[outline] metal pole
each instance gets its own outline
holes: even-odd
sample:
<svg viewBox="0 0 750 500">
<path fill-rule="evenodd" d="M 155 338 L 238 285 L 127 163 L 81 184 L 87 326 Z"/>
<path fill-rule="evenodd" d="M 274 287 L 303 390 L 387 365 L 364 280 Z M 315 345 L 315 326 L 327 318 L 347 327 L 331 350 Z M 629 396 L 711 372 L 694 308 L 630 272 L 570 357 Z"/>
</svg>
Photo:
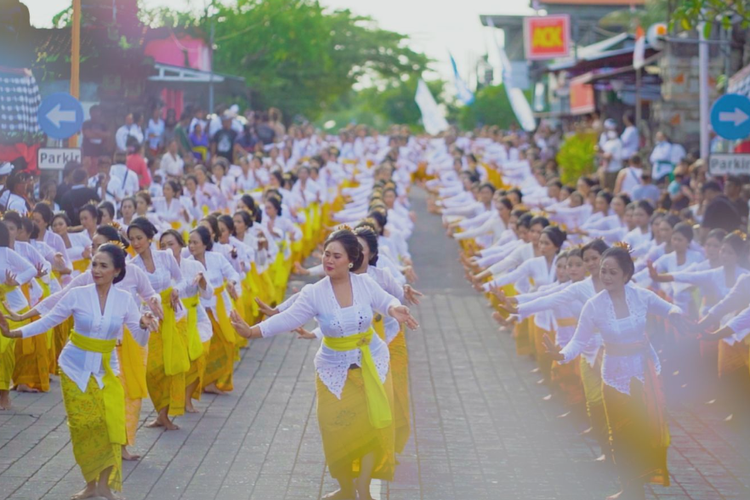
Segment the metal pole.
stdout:
<svg viewBox="0 0 750 500">
<path fill-rule="evenodd" d="M 210 20 L 211 24 L 210 29 L 209 52 L 210 56 L 210 63 L 209 86 L 209 96 L 208 113 L 213 113 L 214 109 L 214 89 L 213 60 L 214 52 L 213 45 L 214 47 L 215 25 L 214 16 L 212 15 Z M 213 6 L 213 0 L 212 0 L 209 8 Z"/>
<path fill-rule="evenodd" d="M 698 27 L 700 40 L 699 49 L 699 94 L 700 116 L 700 155 L 703 160 L 707 162 L 709 150 L 709 97 L 708 93 L 709 51 L 709 46 L 705 42 L 704 27 L 704 23 L 700 23 Z"/>
<path fill-rule="evenodd" d="M 70 94 L 77 99 L 79 98 L 80 86 L 80 32 L 81 10 L 81 0 L 73 0 L 72 7 L 73 13 L 71 32 L 71 67 L 70 90 Z M 77 147 L 78 138 L 76 134 L 68 139 L 69 147 Z"/>
<path fill-rule="evenodd" d="M 638 130 L 640 130 L 642 117 L 642 107 L 641 86 L 642 68 L 638 68 L 636 71 L 635 103 L 635 125 Z"/>
</svg>

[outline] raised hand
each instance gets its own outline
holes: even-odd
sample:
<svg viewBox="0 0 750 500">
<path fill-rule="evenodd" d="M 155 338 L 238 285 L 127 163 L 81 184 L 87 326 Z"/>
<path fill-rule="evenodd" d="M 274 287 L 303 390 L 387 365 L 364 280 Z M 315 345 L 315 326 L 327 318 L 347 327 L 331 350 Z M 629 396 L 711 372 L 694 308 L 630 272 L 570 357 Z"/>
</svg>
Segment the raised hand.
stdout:
<svg viewBox="0 0 750 500">
<path fill-rule="evenodd" d="M 261 298 L 256 297 L 255 300 L 259 307 L 260 312 L 264 314 L 265 316 L 270 317 L 275 315 L 279 313 L 278 309 L 272 308 L 267 304 L 260 299 Z"/>
<path fill-rule="evenodd" d="M 7 312 L 7 315 L 12 321 L 19 322 L 24 320 L 23 316 L 18 314 L 12 309 L 11 308 L 5 299 L 2 304 Z"/>
<path fill-rule="evenodd" d="M 398 306 L 392 306 L 389 311 L 389 314 L 400 323 L 404 323 L 412 330 L 416 330 L 419 326 L 417 320 L 411 315 L 408 307 L 403 305 Z"/>
<path fill-rule="evenodd" d="M 156 331 L 159 327 L 159 322 L 154 315 L 150 312 L 146 312 L 141 316 L 140 322 L 141 328 L 151 331 Z"/>
<path fill-rule="evenodd" d="M 16 279 L 17 275 L 9 270 L 10 269 L 6 269 L 5 275 L 5 279 L 4 284 L 11 287 L 16 287 L 20 285 Z"/>
<path fill-rule="evenodd" d="M 564 356 L 561 353 L 561 347 L 555 344 L 546 333 L 542 339 L 543 344 L 547 354 L 554 360 L 559 361 L 564 360 Z"/>
<path fill-rule="evenodd" d="M 420 301 L 419 297 L 424 297 L 423 293 L 420 292 L 407 284 L 403 288 L 404 292 L 404 296 L 408 303 L 416 305 L 420 305 Z"/>
<path fill-rule="evenodd" d="M 179 291 L 174 289 L 173 289 L 171 293 L 170 300 L 172 307 L 174 311 L 179 311 L 183 309 L 182 303 L 179 296 Z"/>
<path fill-rule="evenodd" d="M 235 288 L 234 283 L 228 283 L 227 290 L 227 291 L 231 298 L 235 301 L 237 301 L 239 297 Z"/>
<path fill-rule="evenodd" d="M 300 262 L 295 262 L 294 264 L 295 270 L 295 274 L 306 276 L 310 275 L 310 270 L 302 266 Z"/>
<path fill-rule="evenodd" d="M 318 338 L 315 334 L 307 330 L 303 327 L 300 327 L 292 331 L 297 333 L 299 339 L 303 339 L 310 340 Z"/>
<path fill-rule="evenodd" d="M 235 329 L 237 334 L 245 338 L 258 338 L 261 336 L 258 328 L 256 327 L 252 327 L 246 323 L 234 309 L 230 314 L 230 321 L 232 325 Z M 256 334 L 255 330 L 258 330 Z"/>
<path fill-rule="evenodd" d="M 203 290 L 207 289 L 207 282 L 205 276 L 202 272 L 199 272 L 194 279 L 193 284 L 199 287 Z"/>
<path fill-rule="evenodd" d="M 41 278 L 45 276 L 48 272 L 44 267 L 43 263 L 39 263 L 35 265 L 37 272 L 36 278 Z"/>
<path fill-rule="evenodd" d="M 159 320 L 163 320 L 164 315 L 162 306 L 160 301 L 157 296 L 152 296 L 147 302 L 149 307 L 154 314 Z"/>
</svg>

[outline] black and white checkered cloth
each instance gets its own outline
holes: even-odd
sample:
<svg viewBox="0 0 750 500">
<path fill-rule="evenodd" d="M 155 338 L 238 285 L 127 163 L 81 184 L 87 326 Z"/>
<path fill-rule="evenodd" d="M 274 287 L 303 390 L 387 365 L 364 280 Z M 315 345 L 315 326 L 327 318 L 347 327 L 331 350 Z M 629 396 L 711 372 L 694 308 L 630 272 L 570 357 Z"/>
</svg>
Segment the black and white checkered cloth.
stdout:
<svg viewBox="0 0 750 500">
<path fill-rule="evenodd" d="M 28 145 L 39 143 L 44 137 L 38 123 L 37 113 L 41 102 L 41 98 L 38 86 L 33 75 L 10 73 L 0 71 L 0 144 L 9 144 L 24 143 Z"/>
</svg>

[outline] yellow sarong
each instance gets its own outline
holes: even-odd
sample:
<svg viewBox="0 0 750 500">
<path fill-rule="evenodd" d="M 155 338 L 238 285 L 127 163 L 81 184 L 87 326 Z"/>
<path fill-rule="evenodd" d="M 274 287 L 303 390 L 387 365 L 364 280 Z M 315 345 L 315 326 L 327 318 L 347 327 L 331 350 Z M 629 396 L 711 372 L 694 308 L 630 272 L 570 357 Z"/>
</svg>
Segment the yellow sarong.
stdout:
<svg viewBox="0 0 750 500">
<path fill-rule="evenodd" d="M 185 338 L 178 333 L 175 312 L 172 306 L 171 297 L 173 289 L 170 287 L 160 293 L 164 315 L 160 329 L 163 343 L 163 351 L 164 369 L 165 375 L 170 376 L 186 372 L 189 370 L 189 363 L 187 347 L 185 344 Z"/>
<path fill-rule="evenodd" d="M 371 424 L 377 429 L 381 429 L 390 426 L 393 422 L 389 399 L 385 389 L 378 374 L 369 346 L 375 332 L 372 326 L 368 331 L 354 335 L 338 338 L 324 337 L 323 344 L 330 349 L 337 351 L 346 351 L 359 349 L 361 353 L 361 365 L 369 416 Z"/>
<path fill-rule="evenodd" d="M 198 329 L 198 311 L 197 309 L 200 305 L 200 300 L 197 294 L 195 296 L 182 299 L 183 304 L 187 310 L 187 343 L 189 360 L 193 361 L 199 358 L 204 352 Z"/>
<path fill-rule="evenodd" d="M 110 442 L 119 445 L 126 444 L 124 397 L 124 391 L 119 379 L 113 372 L 110 364 L 112 353 L 116 345 L 116 339 L 107 340 L 90 338 L 71 330 L 70 340 L 74 346 L 85 351 L 102 353 L 102 364 L 104 371 L 103 381 L 104 386 L 101 390 L 105 412 L 105 419 Z"/>
</svg>

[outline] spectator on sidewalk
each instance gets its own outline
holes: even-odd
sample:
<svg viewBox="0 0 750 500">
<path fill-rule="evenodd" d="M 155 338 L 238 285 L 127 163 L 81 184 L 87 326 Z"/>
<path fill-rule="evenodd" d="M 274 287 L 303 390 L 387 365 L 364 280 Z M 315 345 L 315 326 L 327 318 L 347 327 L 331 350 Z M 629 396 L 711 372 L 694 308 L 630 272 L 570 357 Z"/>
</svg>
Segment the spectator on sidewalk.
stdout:
<svg viewBox="0 0 750 500">
<path fill-rule="evenodd" d="M 165 123 L 161 116 L 161 110 L 159 107 L 155 107 L 149 120 L 146 130 L 148 149 L 148 157 L 152 158 L 160 154 L 162 150 L 165 128 Z"/>
<path fill-rule="evenodd" d="M 101 199 L 95 190 L 87 186 L 87 173 L 81 166 L 73 172 L 71 177 L 72 185 L 62 198 L 60 204 L 61 209 L 66 212 L 73 226 L 80 226 L 79 212 L 82 207 L 93 200 L 98 203 Z"/>
<path fill-rule="evenodd" d="M 85 121 L 82 126 L 82 154 L 83 158 L 89 158 L 91 163 L 90 175 L 94 175 L 97 167 L 96 162 L 98 158 L 104 155 L 108 155 L 112 152 L 109 148 L 110 135 L 108 127 L 101 119 L 101 110 L 99 104 L 91 106 L 89 111 L 90 119 Z"/>
<path fill-rule="evenodd" d="M 165 177 L 175 178 L 176 177 L 182 177 L 184 170 L 184 160 L 180 155 L 178 149 L 178 145 L 176 140 L 172 140 L 167 145 L 167 151 L 162 155 L 160 163 L 161 170 Z"/>
<path fill-rule="evenodd" d="M 140 127 L 137 123 L 140 119 L 140 114 L 136 113 L 128 113 L 125 118 L 125 123 L 117 130 L 115 138 L 118 151 L 126 151 L 128 146 L 128 139 L 131 137 L 135 138 L 139 144 L 143 142 L 144 138 L 143 133 Z"/>
<path fill-rule="evenodd" d="M 741 217 L 734 203 L 724 195 L 720 186 L 716 181 L 708 181 L 703 185 L 701 190 L 706 208 L 700 230 L 700 237 L 702 242 L 712 229 L 721 228 L 728 232 L 731 232 L 740 228 L 741 222 Z"/>
<path fill-rule="evenodd" d="M 146 161 L 141 154 L 141 144 L 133 137 L 128 138 L 126 167 L 138 175 L 138 184 L 140 189 L 144 189 L 149 186 L 151 182 L 151 178 Z"/>
</svg>

